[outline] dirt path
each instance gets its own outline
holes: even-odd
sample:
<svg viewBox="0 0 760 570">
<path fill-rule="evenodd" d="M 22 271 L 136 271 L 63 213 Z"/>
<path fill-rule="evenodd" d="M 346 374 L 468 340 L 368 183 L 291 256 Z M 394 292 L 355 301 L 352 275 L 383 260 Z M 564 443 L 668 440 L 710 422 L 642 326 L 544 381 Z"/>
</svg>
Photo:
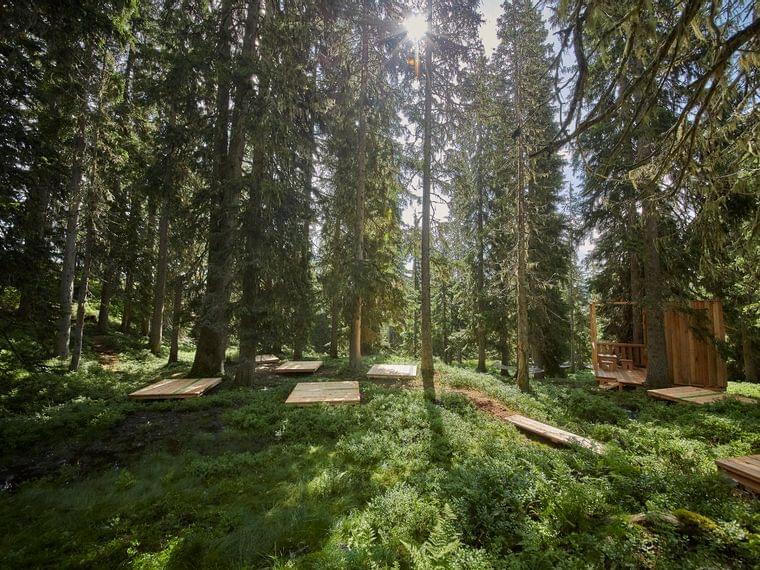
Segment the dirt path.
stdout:
<svg viewBox="0 0 760 570">
<path fill-rule="evenodd" d="M 115 369 L 119 362 L 119 355 L 108 343 L 108 337 L 105 335 L 94 336 L 92 340 L 93 349 L 97 354 L 98 362 L 105 368 L 111 370 Z"/>
</svg>

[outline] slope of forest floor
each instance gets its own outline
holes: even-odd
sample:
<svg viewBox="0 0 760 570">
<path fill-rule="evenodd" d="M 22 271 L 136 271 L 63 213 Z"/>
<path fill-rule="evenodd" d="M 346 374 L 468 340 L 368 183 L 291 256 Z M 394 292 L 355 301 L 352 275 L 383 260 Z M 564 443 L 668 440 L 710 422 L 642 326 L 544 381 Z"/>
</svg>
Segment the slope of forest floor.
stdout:
<svg viewBox="0 0 760 570">
<path fill-rule="evenodd" d="M 5 380 L 0 387 L 0 435 L 4 448 L 0 465 L 0 559 L 6 567 L 55 566 L 158 568 L 214 567 L 289 568 L 396 568 L 756 567 L 760 562 L 760 501 L 729 482 L 715 471 L 714 458 L 760 452 L 760 407 L 728 401 L 702 407 L 650 402 L 642 392 L 599 392 L 589 375 L 533 382 L 533 393 L 523 394 L 497 373 L 477 374 L 471 362 L 459 367 L 438 364 L 439 403 L 426 403 L 420 390 L 361 382 L 362 405 L 286 409 L 284 400 L 298 379 L 261 374 L 253 386 L 235 386 L 229 381 L 203 398 L 171 402 L 129 402 L 125 394 L 160 377 L 185 373 L 193 353 L 183 350 L 179 364 L 167 366 L 131 337 L 113 334 L 88 345 L 83 370 L 71 374 L 50 361 L 48 367 L 31 373 L 9 368 L 13 355 L 0 352 Z M 498 418 L 500 410 L 512 410 L 605 443 L 609 451 L 600 457 L 583 449 L 555 448 L 527 438 Z M 351 378 L 344 360 L 328 361 L 314 380 Z M 729 391 L 759 397 L 758 385 L 730 383 Z"/>
</svg>

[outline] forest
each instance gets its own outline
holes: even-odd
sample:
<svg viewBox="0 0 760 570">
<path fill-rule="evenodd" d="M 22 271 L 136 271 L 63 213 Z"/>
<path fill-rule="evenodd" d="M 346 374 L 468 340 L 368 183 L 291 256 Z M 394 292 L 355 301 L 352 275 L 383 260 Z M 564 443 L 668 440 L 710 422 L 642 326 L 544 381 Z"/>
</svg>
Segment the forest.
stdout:
<svg viewBox="0 0 760 570">
<path fill-rule="evenodd" d="M 760 2 L 747 0 L 25 0 L 0 4 L 0 568 L 758 568 L 760 553 Z"/>
</svg>

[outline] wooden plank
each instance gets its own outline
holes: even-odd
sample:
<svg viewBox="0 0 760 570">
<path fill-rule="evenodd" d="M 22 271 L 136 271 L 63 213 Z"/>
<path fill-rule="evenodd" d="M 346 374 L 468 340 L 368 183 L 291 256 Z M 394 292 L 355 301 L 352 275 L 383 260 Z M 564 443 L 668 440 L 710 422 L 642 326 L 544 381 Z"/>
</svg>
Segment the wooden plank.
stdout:
<svg viewBox="0 0 760 570">
<path fill-rule="evenodd" d="M 339 382 L 316 382 L 300 383 L 292 390 L 285 403 L 292 406 L 301 406 L 316 405 L 321 403 L 330 404 L 334 404 L 347 403 L 351 404 L 360 403 L 360 398 L 359 385 L 357 381 L 341 381 Z"/>
<path fill-rule="evenodd" d="M 728 398 L 732 398 L 745 403 L 758 403 L 753 399 L 740 396 L 733 396 L 721 391 L 707 389 L 699 387 L 687 386 L 680 386 L 678 387 L 648 390 L 647 394 L 654 398 L 677 402 L 686 402 L 696 404 L 704 404 L 713 403 Z"/>
<path fill-rule="evenodd" d="M 577 445 L 598 453 L 604 453 L 604 445 L 591 439 L 580 436 L 521 415 L 516 414 L 507 417 L 506 420 L 522 430 L 533 434 L 557 444 L 566 445 Z"/>
<path fill-rule="evenodd" d="M 390 379 L 411 378 L 416 378 L 417 374 L 417 366 L 413 364 L 374 364 L 367 373 L 367 377 L 372 378 L 386 378 Z"/>
<path fill-rule="evenodd" d="M 719 469 L 723 471 L 729 476 L 748 489 L 760 494 L 760 455 L 753 455 L 751 456 L 743 456 L 716 460 L 715 462 Z"/>
<path fill-rule="evenodd" d="M 199 396 L 221 383 L 221 378 L 203 378 L 201 379 L 165 379 L 155 383 L 129 394 L 128 398 L 135 399 L 178 399 L 195 397 Z"/>
<path fill-rule="evenodd" d="M 308 374 L 316 372 L 321 367 L 323 363 L 322 361 L 293 361 L 282 364 L 273 371 L 278 374 Z"/>
</svg>

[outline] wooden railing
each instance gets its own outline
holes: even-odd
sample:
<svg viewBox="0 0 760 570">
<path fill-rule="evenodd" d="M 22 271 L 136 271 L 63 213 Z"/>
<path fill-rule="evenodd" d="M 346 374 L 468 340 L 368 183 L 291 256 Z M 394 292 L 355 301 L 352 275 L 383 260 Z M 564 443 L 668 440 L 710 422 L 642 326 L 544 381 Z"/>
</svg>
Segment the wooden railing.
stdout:
<svg viewBox="0 0 760 570">
<path fill-rule="evenodd" d="M 644 344 L 630 343 L 619 343 L 603 341 L 596 341 L 594 349 L 594 356 L 601 354 L 615 354 L 621 359 L 625 359 L 632 360 L 635 367 L 647 367 L 647 361 L 646 347 Z"/>
</svg>

